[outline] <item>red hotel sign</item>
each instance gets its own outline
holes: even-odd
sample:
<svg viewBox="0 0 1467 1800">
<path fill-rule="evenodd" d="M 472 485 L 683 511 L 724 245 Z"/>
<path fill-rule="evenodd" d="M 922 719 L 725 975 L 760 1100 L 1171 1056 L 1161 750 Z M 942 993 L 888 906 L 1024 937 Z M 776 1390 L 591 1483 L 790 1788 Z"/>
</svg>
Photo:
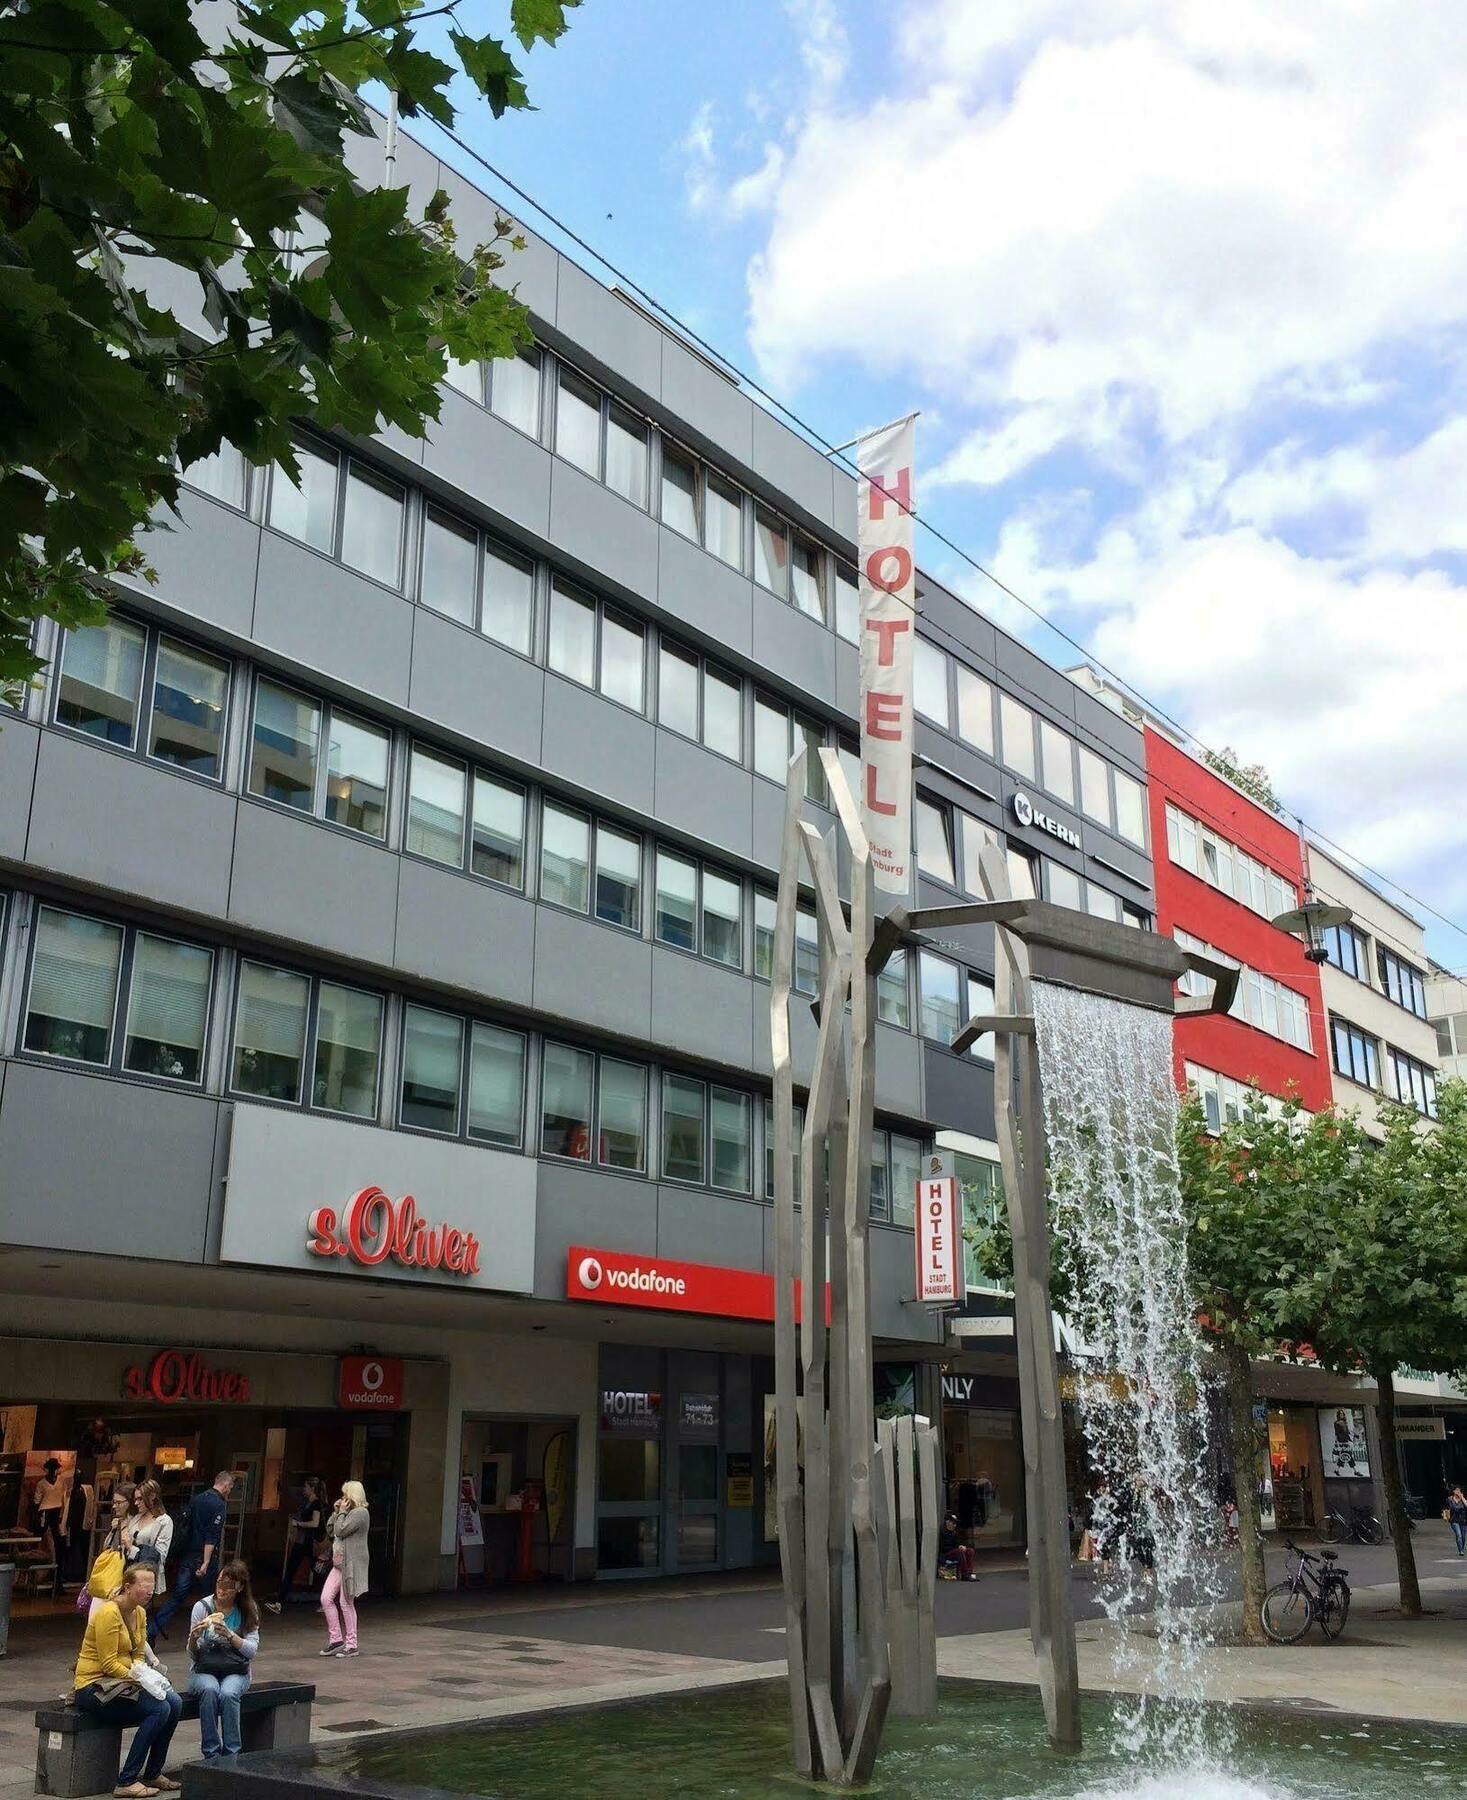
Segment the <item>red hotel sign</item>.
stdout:
<svg viewBox="0 0 1467 1800">
<path fill-rule="evenodd" d="M 402 1359 L 367 1355 L 342 1356 L 339 1363 L 338 1400 L 340 1406 L 349 1410 L 380 1411 L 401 1409 L 404 1388 L 404 1367 Z"/>
<path fill-rule="evenodd" d="M 207 1403 L 211 1404 L 228 1403 L 248 1404 L 252 1398 L 249 1378 L 240 1371 L 208 1368 L 198 1353 L 166 1348 L 157 1353 L 146 1370 L 136 1367 L 125 1369 L 123 1380 L 124 1398 L 138 1400 L 148 1399 L 164 1404 Z"/>
<path fill-rule="evenodd" d="M 480 1245 L 475 1235 L 445 1224 L 431 1227 L 418 1216 L 415 1199 L 409 1193 L 394 1203 L 380 1187 L 371 1186 L 360 1189 L 351 1199 L 339 1224 L 336 1210 L 321 1206 L 309 1216 L 307 1250 L 319 1257 L 346 1257 L 364 1267 L 373 1267 L 390 1259 L 403 1268 L 437 1270 L 464 1277 L 478 1274 Z"/>
<path fill-rule="evenodd" d="M 676 1261 L 656 1256 L 640 1256 L 582 1246 L 571 1246 L 568 1251 L 566 1289 L 567 1299 L 769 1322 L 775 1317 L 775 1289 L 773 1276 L 754 1271 Z"/>
</svg>

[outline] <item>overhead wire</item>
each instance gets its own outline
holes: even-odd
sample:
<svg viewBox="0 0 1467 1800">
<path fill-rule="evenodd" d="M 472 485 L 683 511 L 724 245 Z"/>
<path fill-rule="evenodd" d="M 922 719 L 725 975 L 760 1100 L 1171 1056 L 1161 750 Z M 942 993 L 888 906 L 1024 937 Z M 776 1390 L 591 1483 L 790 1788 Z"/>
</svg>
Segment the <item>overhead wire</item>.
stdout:
<svg viewBox="0 0 1467 1800">
<path fill-rule="evenodd" d="M 451 128 L 433 119 L 427 123 L 609 273 L 687 340 L 738 380 L 740 385 L 763 400 L 794 425 L 815 449 L 842 463 L 857 477 L 861 474 L 846 445 L 838 445 L 685 322 L 681 317 Z M 1147 699 L 1135 686 L 1088 647 L 1030 602 L 918 510 L 902 506 L 915 523 L 962 562 L 1107 677 L 1146 712 L 1170 727 L 1209 758 L 1219 756 L 1191 729 L 1157 703 Z M 1349 860 L 1353 867 L 1394 890 L 1467 942 L 1467 927 L 1310 824 L 1302 814 L 1286 809 L 1304 834 Z M 926 614 L 920 614 L 927 626 L 966 652 L 969 648 L 957 635 Z M 1273 855 L 1254 839 L 1250 846 Z"/>
</svg>

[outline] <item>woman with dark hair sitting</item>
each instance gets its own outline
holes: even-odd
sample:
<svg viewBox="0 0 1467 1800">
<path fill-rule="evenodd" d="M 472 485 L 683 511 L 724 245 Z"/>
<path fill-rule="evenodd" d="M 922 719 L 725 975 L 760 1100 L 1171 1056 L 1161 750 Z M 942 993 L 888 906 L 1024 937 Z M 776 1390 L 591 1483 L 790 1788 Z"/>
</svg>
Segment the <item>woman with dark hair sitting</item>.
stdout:
<svg viewBox="0 0 1467 1800">
<path fill-rule="evenodd" d="M 197 1602 L 192 1611 L 187 1645 L 191 1663 L 189 1690 L 199 1698 L 202 1755 L 208 1761 L 222 1754 L 237 1755 L 241 1751 L 240 1702 L 250 1683 L 253 1663 L 259 1644 L 259 1612 L 252 1593 L 248 1566 L 237 1559 L 225 1564 L 218 1573 L 213 1594 Z"/>
</svg>

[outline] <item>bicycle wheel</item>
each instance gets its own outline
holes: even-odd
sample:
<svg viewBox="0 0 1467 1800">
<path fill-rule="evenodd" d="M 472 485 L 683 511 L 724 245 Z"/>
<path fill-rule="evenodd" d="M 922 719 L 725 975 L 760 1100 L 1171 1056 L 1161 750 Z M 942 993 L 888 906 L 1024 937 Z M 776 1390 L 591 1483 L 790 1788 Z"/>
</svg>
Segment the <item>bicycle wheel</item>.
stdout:
<svg viewBox="0 0 1467 1800">
<path fill-rule="evenodd" d="M 1329 1583 L 1322 1598 L 1319 1613 L 1319 1620 L 1322 1632 L 1327 1639 L 1334 1640 L 1340 1636 L 1348 1618 L 1351 1597 L 1348 1585 L 1341 1580 Z"/>
<path fill-rule="evenodd" d="M 1349 1535 L 1349 1528 L 1344 1520 L 1337 1512 L 1327 1511 L 1320 1528 L 1320 1535 L 1325 1542 L 1334 1543 L 1347 1539 Z"/>
<path fill-rule="evenodd" d="M 1362 1515 L 1358 1523 L 1358 1531 L 1361 1541 L 1373 1545 L 1378 1545 L 1383 1541 L 1384 1531 L 1379 1518 L 1373 1515 Z"/>
<path fill-rule="evenodd" d="M 1308 1629 L 1313 1616 L 1313 1607 L 1307 1591 L 1288 1582 L 1276 1585 L 1268 1591 L 1260 1609 L 1261 1622 L 1268 1637 L 1279 1644 L 1291 1644 L 1298 1641 Z"/>
</svg>

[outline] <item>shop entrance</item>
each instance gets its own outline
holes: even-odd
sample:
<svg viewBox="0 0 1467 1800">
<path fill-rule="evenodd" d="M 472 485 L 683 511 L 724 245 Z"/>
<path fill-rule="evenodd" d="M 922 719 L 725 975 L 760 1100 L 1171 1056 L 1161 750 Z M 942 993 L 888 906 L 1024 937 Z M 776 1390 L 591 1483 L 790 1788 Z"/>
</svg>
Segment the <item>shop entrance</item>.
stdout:
<svg viewBox="0 0 1467 1800">
<path fill-rule="evenodd" d="M 972 1404 L 972 1395 L 980 1378 L 948 1375 L 944 1380 L 943 1429 L 947 1511 L 956 1516 L 961 1541 L 977 1548 L 1022 1546 L 1026 1538 L 1022 1442 L 1017 1409 Z"/>
<path fill-rule="evenodd" d="M 501 1583 L 574 1580 L 576 1421 L 570 1417 L 545 1419 L 486 1415 L 465 1417 L 462 1428 L 457 1523 L 457 1577 L 459 1585 L 496 1585 Z"/>
<path fill-rule="evenodd" d="M 1315 1408 L 1268 1405 L 1268 1452 L 1269 1474 L 1264 1497 L 1263 1528 L 1285 1531 L 1317 1528 L 1324 1514 L 1324 1493 L 1320 1470 L 1319 1439 Z"/>
</svg>

